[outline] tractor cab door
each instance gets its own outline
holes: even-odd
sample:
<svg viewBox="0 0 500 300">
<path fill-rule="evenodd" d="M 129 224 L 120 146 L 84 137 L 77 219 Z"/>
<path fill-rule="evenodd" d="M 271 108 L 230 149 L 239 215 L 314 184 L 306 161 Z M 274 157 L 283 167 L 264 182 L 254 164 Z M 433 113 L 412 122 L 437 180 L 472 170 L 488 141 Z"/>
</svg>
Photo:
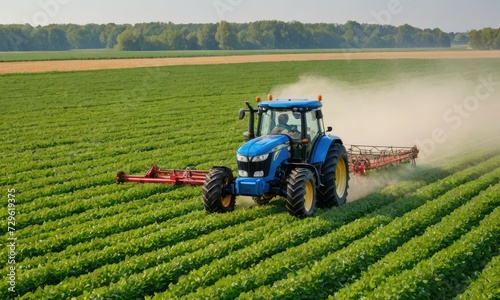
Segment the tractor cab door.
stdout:
<svg viewBox="0 0 500 300">
<path fill-rule="evenodd" d="M 304 113 L 304 126 L 306 126 L 306 130 L 303 139 L 308 141 L 304 145 L 304 155 L 305 161 L 309 162 L 310 158 L 314 145 L 320 136 L 324 135 L 324 130 L 323 125 L 321 111 L 317 110 L 313 110 Z"/>
</svg>

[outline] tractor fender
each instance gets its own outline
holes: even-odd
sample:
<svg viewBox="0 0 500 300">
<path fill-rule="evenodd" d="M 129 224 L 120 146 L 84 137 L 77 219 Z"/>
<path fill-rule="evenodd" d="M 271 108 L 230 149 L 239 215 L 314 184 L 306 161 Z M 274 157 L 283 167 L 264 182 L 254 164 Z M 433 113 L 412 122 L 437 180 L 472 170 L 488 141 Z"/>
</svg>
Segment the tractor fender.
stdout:
<svg viewBox="0 0 500 300">
<path fill-rule="evenodd" d="M 316 143 L 311 155 L 310 163 L 313 164 L 324 163 L 325 160 L 329 149 L 331 144 L 334 143 L 338 143 L 343 144 L 342 140 L 337 136 L 325 135 Z"/>
</svg>

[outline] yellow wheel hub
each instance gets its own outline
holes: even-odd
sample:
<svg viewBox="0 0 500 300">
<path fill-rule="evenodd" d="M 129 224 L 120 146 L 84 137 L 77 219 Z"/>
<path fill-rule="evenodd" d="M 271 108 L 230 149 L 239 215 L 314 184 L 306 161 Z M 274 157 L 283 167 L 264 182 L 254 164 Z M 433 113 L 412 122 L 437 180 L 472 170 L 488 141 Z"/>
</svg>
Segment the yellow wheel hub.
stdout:
<svg viewBox="0 0 500 300">
<path fill-rule="evenodd" d="M 229 207 L 231 202 L 231 195 L 228 195 L 222 198 L 222 205 L 225 207 Z"/>
<path fill-rule="evenodd" d="M 307 181 L 305 186 L 304 205 L 306 211 L 310 211 L 312 207 L 313 203 L 314 191 L 314 187 L 311 181 Z"/>
<path fill-rule="evenodd" d="M 340 158 L 337 163 L 337 165 L 335 173 L 336 181 L 335 179 L 336 189 L 337 195 L 342 198 L 346 192 L 347 182 L 347 172 L 346 163 L 344 159 Z"/>
<path fill-rule="evenodd" d="M 229 207 L 231 203 L 232 195 L 231 194 L 221 197 L 221 202 L 224 208 L 225 207 Z M 230 181 L 226 178 L 225 178 L 222 186 L 221 188 L 223 191 L 225 187 L 228 183 Z"/>
</svg>

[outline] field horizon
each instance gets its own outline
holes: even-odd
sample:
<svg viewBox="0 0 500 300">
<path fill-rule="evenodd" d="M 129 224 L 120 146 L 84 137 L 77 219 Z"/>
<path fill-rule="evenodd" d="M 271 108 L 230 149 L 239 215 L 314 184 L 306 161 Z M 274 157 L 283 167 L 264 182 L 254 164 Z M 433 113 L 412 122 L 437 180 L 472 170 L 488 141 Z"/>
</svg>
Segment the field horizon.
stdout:
<svg viewBox="0 0 500 300">
<path fill-rule="evenodd" d="M 454 51 L 450 50 L 443 51 L 430 49 L 404 49 L 400 51 L 393 51 L 393 49 L 384 49 L 390 51 L 370 51 L 370 49 L 365 49 L 361 51 L 345 51 L 341 50 L 327 51 L 306 50 L 278 51 L 242 51 L 238 50 L 224 51 L 206 51 L 196 52 L 190 51 L 168 53 L 182 53 L 184 55 L 163 57 L 150 57 L 152 52 L 140 52 L 141 58 L 134 58 L 134 56 L 99 58 L 95 52 L 83 59 L 61 59 L 61 52 L 55 53 L 60 59 L 45 59 L 51 56 L 45 52 L 40 55 L 36 53 L 32 59 L 17 61 L 6 61 L 0 62 L 0 74 L 19 73 L 79 71 L 151 67 L 217 64 L 235 64 L 244 63 L 310 61 L 354 60 L 405 59 L 429 59 L 433 60 L 442 59 L 481 59 L 489 58 L 493 59 L 500 58 L 500 50 L 483 51 L 479 50 Z M 115 51 L 113 53 L 121 53 Z"/>
<path fill-rule="evenodd" d="M 241 55 L 290 54 L 327 53 L 352 53 L 375 52 L 419 52 L 462 51 L 471 51 L 465 46 L 457 46 L 449 48 L 351 48 L 327 49 L 287 49 L 265 50 L 168 50 L 146 51 L 121 51 L 113 49 L 79 49 L 63 51 L 12 51 L 4 52 L 0 51 L 0 62 L 35 61 L 70 60 L 120 59 L 151 58 L 163 58 L 213 56 L 237 56 Z"/>
</svg>

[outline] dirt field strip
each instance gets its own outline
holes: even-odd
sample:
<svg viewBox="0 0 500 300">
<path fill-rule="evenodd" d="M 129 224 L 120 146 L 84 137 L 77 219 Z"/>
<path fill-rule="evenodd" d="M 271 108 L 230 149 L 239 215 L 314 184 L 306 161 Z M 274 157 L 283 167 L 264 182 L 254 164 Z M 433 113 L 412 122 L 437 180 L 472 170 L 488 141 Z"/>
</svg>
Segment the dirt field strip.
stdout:
<svg viewBox="0 0 500 300">
<path fill-rule="evenodd" d="M 165 58 L 123 59 L 79 60 L 43 61 L 15 62 L 6 62 L 0 63 L 0 74 L 20 73 L 57 72 L 132 68 L 189 65 L 226 64 L 243 63 L 268 62 L 302 61 L 325 60 L 347 60 L 370 59 L 459 59 L 482 58 L 500 58 L 500 51 L 430 51 L 428 52 L 391 52 L 331 53 L 307 54 L 286 54 L 264 55 L 229 56 L 209 57 Z"/>
</svg>

